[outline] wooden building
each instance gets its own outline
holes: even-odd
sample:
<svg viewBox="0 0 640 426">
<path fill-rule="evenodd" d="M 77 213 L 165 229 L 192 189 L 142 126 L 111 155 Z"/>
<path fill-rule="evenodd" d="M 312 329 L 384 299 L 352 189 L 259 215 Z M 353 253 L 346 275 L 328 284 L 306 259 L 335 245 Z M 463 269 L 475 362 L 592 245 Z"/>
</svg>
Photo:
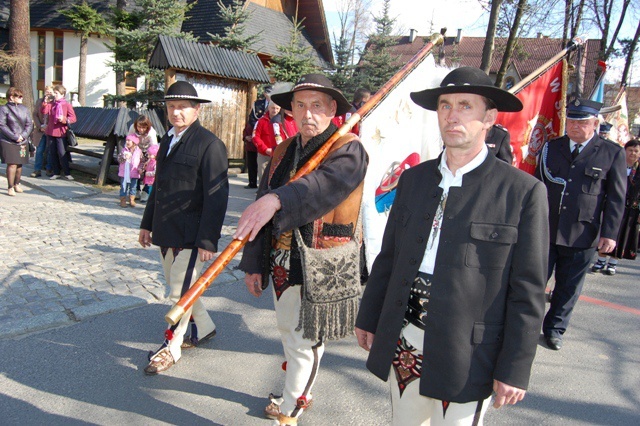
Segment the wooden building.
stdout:
<svg viewBox="0 0 640 426">
<path fill-rule="evenodd" d="M 211 103 L 202 104 L 199 116 L 201 124 L 219 137 L 226 144 L 229 160 L 242 159 L 244 155 L 244 146 L 242 134 L 249 111 L 256 96 L 257 85 L 271 82 L 269 76 L 257 55 L 184 40 L 161 35 L 149 61 L 149 66 L 165 70 L 165 88 L 177 81 L 187 81 L 195 87 L 200 98 L 209 99 Z"/>
</svg>

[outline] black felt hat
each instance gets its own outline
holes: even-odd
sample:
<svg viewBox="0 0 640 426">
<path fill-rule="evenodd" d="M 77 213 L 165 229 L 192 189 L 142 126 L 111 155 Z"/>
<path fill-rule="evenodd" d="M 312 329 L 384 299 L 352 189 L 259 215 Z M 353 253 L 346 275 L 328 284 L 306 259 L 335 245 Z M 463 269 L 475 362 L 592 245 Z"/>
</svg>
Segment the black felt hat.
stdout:
<svg viewBox="0 0 640 426">
<path fill-rule="evenodd" d="M 175 81 L 168 89 L 163 100 L 165 101 L 186 100 L 192 101 L 200 103 L 207 103 L 211 102 L 211 100 L 199 98 L 196 89 L 189 83 L 185 81 Z"/>
<path fill-rule="evenodd" d="M 352 107 L 348 100 L 344 96 L 340 90 L 336 89 L 328 78 L 322 74 L 306 74 L 300 78 L 291 91 L 275 94 L 271 93 L 271 99 L 278 105 L 286 109 L 290 109 L 294 93 L 299 91 L 310 90 L 318 91 L 329 95 L 337 102 L 337 107 L 336 116 L 342 115 L 350 111 Z"/>
<path fill-rule="evenodd" d="M 436 111 L 438 106 L 438 99 L 441 94 L 462 93 L 469 93 L 483 96 L 491 100 L 496 106 L 499 111 L 510 112 L 517 112 L 522 110 L 523 106 L 522 102 L 514 95 L 509 92 L 494 86 L 490 78 L 482 70 L 472 67 L 460 67 L 450 72 L 443 80 L 439 87 L 410 93 L 411 99 L 418 105 L 429 110 Z"/>
</svg>

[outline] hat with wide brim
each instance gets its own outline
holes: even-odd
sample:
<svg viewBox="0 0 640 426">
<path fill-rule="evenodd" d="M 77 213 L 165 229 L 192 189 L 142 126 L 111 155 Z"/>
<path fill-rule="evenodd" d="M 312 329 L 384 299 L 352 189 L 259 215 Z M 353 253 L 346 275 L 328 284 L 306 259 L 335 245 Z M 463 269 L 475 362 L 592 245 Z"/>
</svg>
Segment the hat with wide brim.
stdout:
<svg viewBox="0 0 640 426">
<path fill-rule="evenodd" d="M 189 83 L 185 81 L 177 81 L 170 86 L 167 91 L 163 100 L 165 101 L 171 101 L 186 100 L 193 101 L 199 103 L 207 103 L 211 102 L 211 100 L 199 98 L 196 89 Z"/>
<path fill-rule="evenodd" d="M 311 90 L 325 93 L 332 97 L 337 102 L 337 107 L 336 116 L 342 115 L 350 111 L 352 107 L 348 100 L 344 96 L 340 90 L 336 89 L 328 78 L 322 74 L 306 74 L 300 78 L 291 91 L 280 93 L 272 93 L 271 98 L 276 104 L 286 109 L 290 109 L 294 93 L 300 91 Z"/>
<path fill-rule="evenodd" d="M 442 94 L 465 93 L 476 94 L 490 99 L 496 106 L 498 111 L 509 112 L 517 112 L 522 110 L 523 106 L 522 102 L 514 95 L 509 92 L 494 86 L 489 76 L 479 69 L 472 67 L 460 67 L 450 72 L 443 80 L 439 87 L 416 92 L 411 92 L 410 97 L 416 104 L 428 110 L 436 111 L 438 106 L 438 99 Z"/>
</svg>

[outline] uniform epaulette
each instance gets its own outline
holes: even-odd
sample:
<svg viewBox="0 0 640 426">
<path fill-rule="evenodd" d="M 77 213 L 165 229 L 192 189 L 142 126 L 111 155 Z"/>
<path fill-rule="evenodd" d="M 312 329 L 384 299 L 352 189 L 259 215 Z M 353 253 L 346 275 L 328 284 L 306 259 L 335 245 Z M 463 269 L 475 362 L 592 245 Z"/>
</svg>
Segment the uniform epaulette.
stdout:
<svg viewBox="0 0 640 426">
<path fill-rule="evenodd" d="M 609 139 L 600 137 L 603 141 L 607 142 L 616 146 L 616 147 L 623 148 L 623 146 L 622 146 L 616 142 Z"/>
</svg>

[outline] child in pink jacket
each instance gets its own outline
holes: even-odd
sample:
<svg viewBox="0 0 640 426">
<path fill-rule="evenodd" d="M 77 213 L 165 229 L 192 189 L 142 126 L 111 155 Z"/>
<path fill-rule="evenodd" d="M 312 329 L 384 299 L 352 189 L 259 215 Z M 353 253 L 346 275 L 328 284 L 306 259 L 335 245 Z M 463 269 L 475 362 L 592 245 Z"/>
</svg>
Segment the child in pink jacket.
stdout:
<svg viewBox="0 0 640 426">
<path fill-rule="evenodd" d="M 135 207 L 136 186 L 140 175 L 138 168 L 139 166 L 142 152 L 138 146 L 139 142 L 139 138 L 134 134 L 130 134 L 126 136 L 125 146 L 118 156 L 119 166 L 119 170 L 118 175 L 121 179 L 120 198 L 120 207 L 127 207 L 127 195 L 129 198 L 130 207 Z"/>
<path fill-rule="evenodd" d="M 150 189 L 149 192 L 150 194 L 155 180 L 156 168 L 157 163 L 156 161 L 156 157 L 159 149 L 159 145 L 151 145 L 147 150 L 148 159 L 144 167 L 144 173 L 143 184 L 148 185 Z"/>
</svg>

